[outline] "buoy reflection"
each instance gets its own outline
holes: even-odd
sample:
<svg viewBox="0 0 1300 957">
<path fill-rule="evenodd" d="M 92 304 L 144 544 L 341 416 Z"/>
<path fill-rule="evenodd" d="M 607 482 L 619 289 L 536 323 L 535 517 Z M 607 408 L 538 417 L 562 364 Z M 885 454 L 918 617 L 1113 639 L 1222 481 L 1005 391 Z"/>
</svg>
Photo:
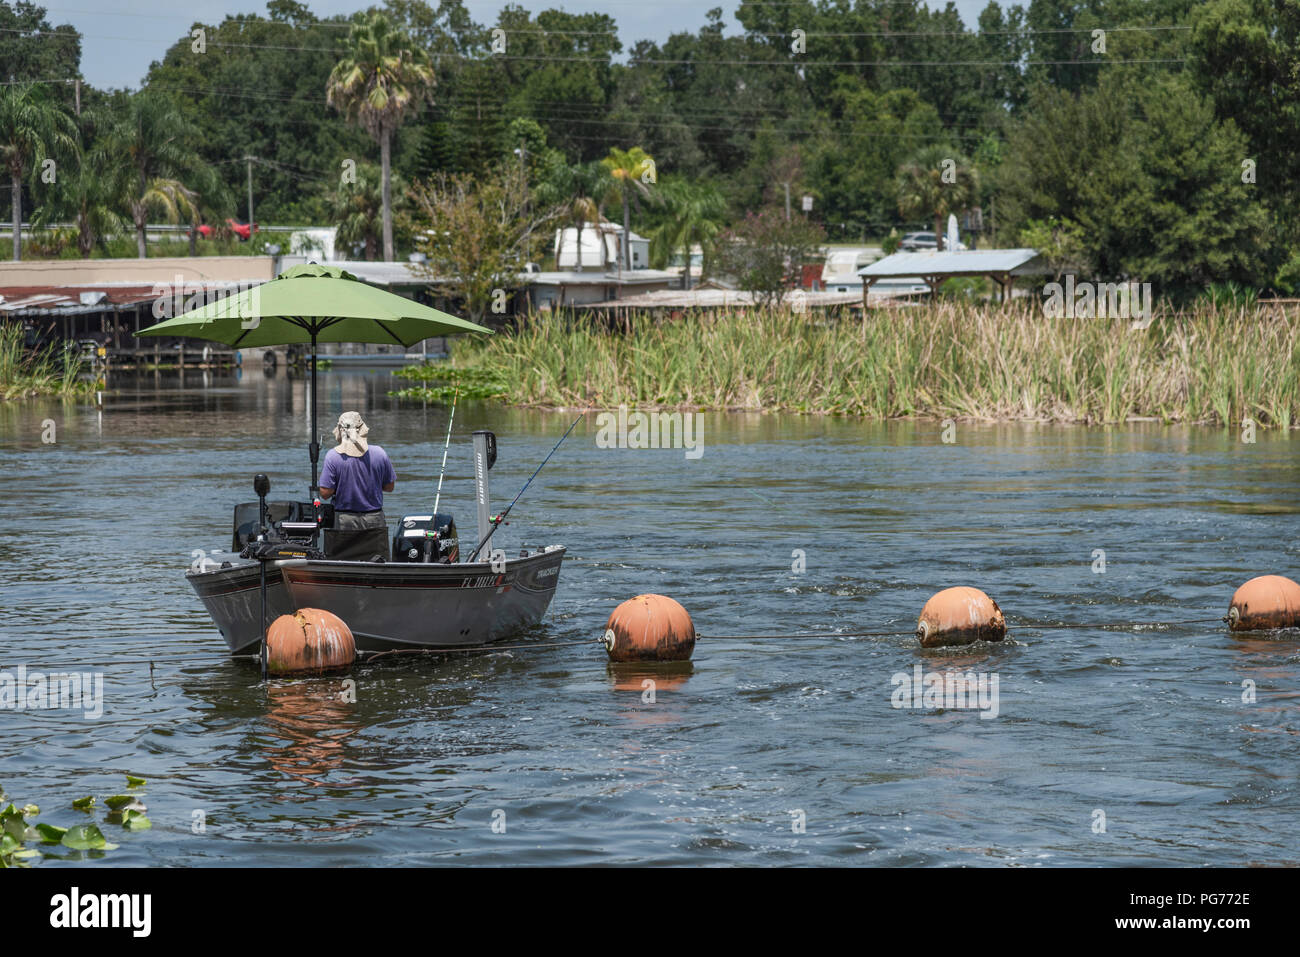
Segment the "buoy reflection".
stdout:
<svg viewBox="0 0 1300 957">
<path fill-rule="evenodd" d="M 607 663 L 607 675 L 613 691 L 619 693 L 619 702 L 625 705 L 624 711 L 634 724 L 646 726 L 670 723 L 678 719 L 677 709 L 672 703 L 671 692 L 682 690 L 693 673 L 694 667 L 690 661 L 659 663 Z"/>
<path fill-rule="evenodd" d="M 269 744 L 261 749 L 272 767 L 289 777 L 314 786 L 338 786 L 338 782 L 326 780 L 330 774 L 340 768 L 346 756 L 345 741 L 361 727 L 352 714 L 355 698 L 355 682 L 350 679 L 272 681 L 267 688 L 269 706 L 266 716 L 269 733 L 284 743 L 276 745 Z"/>
</svg>

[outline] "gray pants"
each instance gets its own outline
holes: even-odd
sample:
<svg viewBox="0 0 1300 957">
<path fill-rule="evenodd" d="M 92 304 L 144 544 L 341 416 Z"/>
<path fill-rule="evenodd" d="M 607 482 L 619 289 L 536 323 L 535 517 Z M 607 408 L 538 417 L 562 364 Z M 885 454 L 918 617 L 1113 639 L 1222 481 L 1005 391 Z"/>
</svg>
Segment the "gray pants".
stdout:
<svg viewBox="0 0 1300 957">
<path fill-rule="evenodd" d="M 325 530 L 325 549 L 326 557 L 333 560 L 354 561 L 390 561 L 390 553 L 387 522 L 382 510 L 368 513 L 335 513 L 334 528 Z"/>
</svg>

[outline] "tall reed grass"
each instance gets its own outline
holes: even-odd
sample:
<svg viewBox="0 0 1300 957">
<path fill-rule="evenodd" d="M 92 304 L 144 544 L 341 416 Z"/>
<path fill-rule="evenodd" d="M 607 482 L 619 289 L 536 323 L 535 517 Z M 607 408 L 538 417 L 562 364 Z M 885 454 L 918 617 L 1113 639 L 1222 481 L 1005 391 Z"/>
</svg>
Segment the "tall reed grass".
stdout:
<svg viewBox="0 0 1300 957">
<path fill-rule="evenodd" d="M 788 309 L 743 313 L 711 312 L 663 322 L 635 316 L 629 333 L 613 330 L 589 317 L 564 315 L 529 317 L 515 330 L 483 340 L 459 340 L 451 370 L 422 369 L 410 375 L 437 381 L 471 374 L 492 384 L 495 393 L 513 404 L 547 406 L 638 406 L 860 415 L 873 418 L 920 417 L 1107 423 L 1146 418 L 1167 422 L 1238 423 L 1246 416 L 1260 424 L 1289 428 L 1300 419 L 1300 330 L 1295 319 L 1243 306 L 1199 305 L 1189 311 L 1158 315 L 1147 329 L 1134 329 L 1126 319 L 1047 318 L 1032 304 L 1001 307 L 941 302 L 931 306 L 871 310 L 866 316 L 800 315 Z M 446 386 L 425 392 L 415 388 L 404 393 L 442 398 Z"/>
<path fill-rule="evenodd" d="M 80 378 L 84 368 L 84 358 L 74 349 L 61 350 L 57 348 L 30 351 L 25 348 L 22 324 L 11 322 L 0 323 L 0 399 L 4 400 L 28 396 L 44 395 L 71 396 L 85 393 L 94 386 Z"/>
</svg>

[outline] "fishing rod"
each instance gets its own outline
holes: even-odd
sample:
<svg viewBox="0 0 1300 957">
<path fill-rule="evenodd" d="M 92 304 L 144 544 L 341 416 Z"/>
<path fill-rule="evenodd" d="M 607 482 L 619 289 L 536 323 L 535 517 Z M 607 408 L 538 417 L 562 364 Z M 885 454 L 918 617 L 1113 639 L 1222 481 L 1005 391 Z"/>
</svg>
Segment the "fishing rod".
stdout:
<svg viewBox="0 0 1300 957">
<path fill-rule="evenodd" d="M 445 442 L 441 468 L 433 512 L 436 516 L 437 513 L 445 471 L 454 418 L 455 411 L 458 394 L 458 383 L 454 392 L 447 433 Z"/>
<path fill-rule="evenodd" d="M 550 452 L 543 460 L 512 501 L 505 509 L 492 520 L 492 526 L 484 537 L 479 543 L 467 561 L 472 563 L 514 506 L 559 447 L 585 415 L 585 410 L 572 423 Z"/>
</svg>

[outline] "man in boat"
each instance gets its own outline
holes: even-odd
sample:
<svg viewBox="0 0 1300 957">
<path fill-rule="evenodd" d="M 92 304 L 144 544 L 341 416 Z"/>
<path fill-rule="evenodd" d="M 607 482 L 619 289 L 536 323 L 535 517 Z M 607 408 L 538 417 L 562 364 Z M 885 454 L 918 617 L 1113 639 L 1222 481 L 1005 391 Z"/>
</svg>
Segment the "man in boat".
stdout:
<svg viewBox="0 0 1300 957">
<path fill-rule="evenodd" d="M 332 433 L 339 444 L 326 453 L 320 477 L 320 496 L 322 500 L 335 499 L 335 527 L 325 531 L 325 550 L 328 558 L 338 560 L 365 561 L 388 561 L 390 557 L 387 522 L 383 512 L 383 493 L 392 491 L 395 484 L 395 471 L 389 458 L 382 448 L 367 441 L 368 427 L 358 412 L 351 411 L 341 414 Z"/>
</svg>

